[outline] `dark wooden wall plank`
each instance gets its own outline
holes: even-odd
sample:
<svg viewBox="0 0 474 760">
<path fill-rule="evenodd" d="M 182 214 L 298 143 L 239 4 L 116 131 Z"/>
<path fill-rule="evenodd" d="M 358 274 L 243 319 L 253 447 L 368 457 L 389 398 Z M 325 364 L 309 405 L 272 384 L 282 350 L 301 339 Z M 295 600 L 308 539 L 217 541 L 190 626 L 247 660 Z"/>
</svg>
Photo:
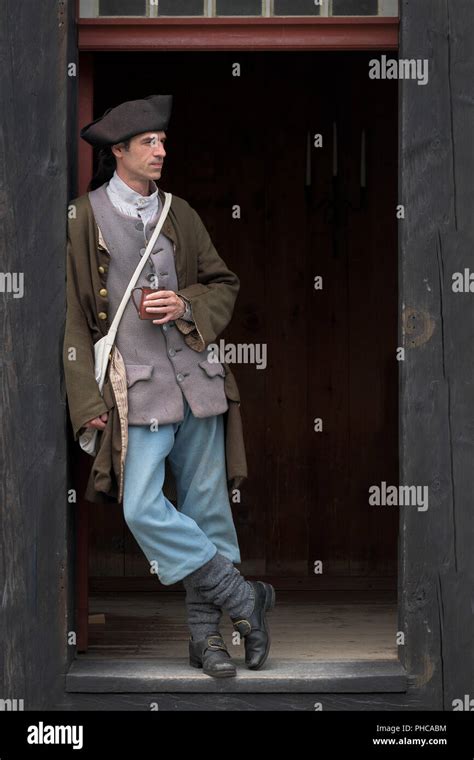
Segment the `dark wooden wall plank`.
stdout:
<svg viewBox="0 0 474 760">
<path fill-rule="evenodd" d="M 2 273 L 20 273 L 24 278 L 24 295 L 16 299 L 11 292 L 2 293 L 0 304 L 2 336 L 0 351 L 1 408 L 0 447 L 0 539 L 2 604 L 0 647 L 2 662 L 2 699 L 25 699 L 24 710 L 45 708 L 61 691 L 66 655 L 66 633 L 72 622 L 68 617 L 68 537 L 74 505 L 67 502 L 66 417 L 61 354 L 65 309 L 65 257 L 68 180 L 67 143 L 72 141 L 68 128 L 68 103 L 74 91 L 75 78 L 68 77 L 68 43 L 71 39 L 72 3 L 47 0 L 43 3 L 3 4 L 0 28 L 0 47 L 3 51 L 0 72 L 0 111 L 3 119 L 0 134 L 0 252 Z"/>
<path fill-rule="evenodd" d="M 393 211 L 397 196 L 397 83 L 393 81 L 372 81 L 367 75 L 371 53 L 354 56 L 351 68 L 354 74 L 350 87 L 341 77 L 345 96 L 342 100 L 342 124 L 344 194 L 347 201 L 345 239 L 348 266 L 349 382 L 350 480 L 348 520 L 349 541 L 347 553 L 353 564 L 352 572 L 370 575 L 386 573 L 396 576 L 397 545 L 396 540 L 398 516 L 396 509 L 373 506 L 368 503 L 369 488 L 383 481 L 398 485 L 398 436 L 397 409 L 398 389 L 397 366 L 392 357 L 397 335 L 397 292 L 398 288 L 397 225 Z M 365 161 L 362 156 L 362 131 L 365 131 Z"/>
<path fill-rule="evenodd" d="M 222 55 L 216 63 L 209 59 L 206 81 L 212 84 L 205 94 L 207 113 L 211 114 L 208 124 L 211 133 L 207 151 L 213 156 L 213 174 L 206 184 L 210 201 L 202 210 L 224 259 L 240 278 L 240 290 L 233 319 L 225 333 L 225 341 L 236 344 L 266 344 L 269 312 L 265 307 L 268 297 L 265 249 L 265 149 L 268 134 L 256 126 L 265 122 L 266 99 L 262 97 L 265 86 L 265 74 L 257 58 L 251 53 Z M 267 371 L 257 369 L 255 363 L 231 366 L 239 385 L 244 432 L 251 429 L 251 434 L 246 436 L 246 446 L 249 480 L 240 493 L 241 502 L 232 505 L 242 558 L 241 572 L 260 576 L 265 573 L 264 539 L 268 505 L 266 481 L 262 474 L 265 458 L 266 409 L 261 400 L 266 397 Z M 201 204 L 201 190 L 199 180 L 192 188 L 193 197 Z M 241 77 L 232 76 L 233 66 L 236 62 L 241 64 Z M 231 218 L 234 206 L 240 206 L 240 219 Z"/>
<path fill-rule="evenodd" d="M 425 704 L 451 710 L 453 701 L 471 693 L 474 680 L 472 645 L 474 638 L 472 609 L 474 568 L 473 539 L 474 446 L 473 351 L 474 337 L 473 294 L 452 293 L 451 275 L 472 265 L 474 229 L 473 157 L 472 146 L 474 119 L 471 105 L 474 68 L 471 46 L 474 29 L 474 6 L 467 0 L 421 0 L 416 3 L 401 0 L 401 58 L 429 60 L 429 84 L 422 86 L 411 80 L 401 81 L 400 202 L 406 205 L 406 220 L 400 223 L 400 313 L 404 308 L 406 359 L 401 364 L 401 483 L 429 487 L 429 508 L 424 513 L 410 506 L 401 509 L 400 629 L 406 633 L 406 646 L 401 648 L 407 668 L 417 680 Z"/>
<path fill-rule="evenodd" d="M 311 58 L 311 129 L 324 135 L 323 149 L 314 149 L 310 223 L 310 254 L 314 273 L 323 275 L 324 289 L 313 293 L 307 312 L 311 314 L 308 335 L 308 391 L 311 407 L 323 417 L 324 430 L 307 439 L 311 453 L 310 478 L 313 503 L 307 518 L 311 560 L 324 559 L 324 573 L 371 577 L 382 574 L 396 578 L 396 557 L 397 511 L 378 510 L 368 505 L 368 487 L 382 479 L 398 482 L 397 366 L 393 362 L 393 349 L 397 332 L 397 228 L 393 212 L 397 186 L 397 83 L 379 83 L 374 97 L 372 82 L 367 77 L 369 54 L 363 53 Z M 367 189 L 364 196 L 361 191 L 361 129 L 366 129 L 366 159 Z M 337 122 L 337 178 L 333 179 L 333 122 Z M 323 65 L 330 75 L 317 77 Z M 333 217 L 338 221 L 333 241 Z"/>
<path fill-rule="evenodd" d="M 265 466 L 263 470 L 266 487 L 267 524 L 264 539 L 267 574 L 307 576 L 307 511 L 309 496 L 307 485 L 307 451 L 305 429 L 309 420 L 307 410 L 307 361 L 306 328 L 308 316 L 305 309 L 309 279 L 306 242 L 307 238 L 305 195 L 306 145 L 306 57 L 291 58 L 285 71 L 285 61 L 273 53 L 268 53 L 263 62 L 266 69 L 265 96 L 269 116 L 260 126 L 268 135 L 265 154 L 266 162 L 266 247 L 265 251 L 266 273 L 265 310 L 267 317 L 266 334 L 268 357 L 265 406 L 266 416 Z M 286 93 L 282 87 L 282 76 L 292 84 Z"/>
</svg>

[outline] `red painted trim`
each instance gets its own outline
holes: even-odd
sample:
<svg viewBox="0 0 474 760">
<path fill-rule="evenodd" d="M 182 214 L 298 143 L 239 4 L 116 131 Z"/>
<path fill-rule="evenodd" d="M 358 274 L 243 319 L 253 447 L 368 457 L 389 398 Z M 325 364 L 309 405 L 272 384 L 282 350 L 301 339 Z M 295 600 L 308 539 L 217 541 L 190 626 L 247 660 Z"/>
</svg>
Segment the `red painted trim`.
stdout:
<svg viewBox="0 0 474 760">
<path fill-rule="evenodd" d="M 90 504 L 83 499 L 79 499 L 76 508 L 76 593 L 75 600 L 76 616 L 77 652 L 86 652 L 88 647 L 89 585 L 88 571 L 89 555 L 89 514 Z M 76 492 L 83 489 L 88 477 L 91 464 L 83 459 L 87 456 L 83 451 L 77 452 L 75 464 Z"/>
<path fill-rule="evenodd" d="M 82 53 L 79 58 L 78 105 L 78 195 L 82 195 L 86 192 L 88 184 L 92 176 L 93 164 L 93 148 L 81 138 L 79 134 L 82 127 L 93 120 L 93 93 L 94 83 L 93 78 L 94 74 L 93 59 L 93 55 L 89 53 Z"/>
<path fill-rule="evenodd" d="M 168 50 L 186 51 L 247 50 L 345 50 L 398 49 L 399 17 L 301 18 L 274 17 L 270 18 L 160 18 L 119 18 L 77 19 L 79 49 L 83 51 L 145 51 Z"/>
<path fill-rule="evenodd" d="M 89 515 L 90 503 L 79 497 L 76 509 L 76 612 L 77 652 L 87 652 L 88 642 L 89 581 L 88 576 L 89 548 Z M 92 176 L 93 162 L 93 148 L 80 138 L 79 133 L 82 127 L 93 119 L 93 53 L 82 53 L 79 57 L 78 102 L 78 121 L 77 128 L 78 150 L 78 180 L 77 195 L 83 195 L 87 190 L 87 186 Z M 75 471 L 76 484 L 76 492 L 84 492 L 91 466 L 90 457 L 83 452 L 78 450 L 76 454 Z"/>
</svg>

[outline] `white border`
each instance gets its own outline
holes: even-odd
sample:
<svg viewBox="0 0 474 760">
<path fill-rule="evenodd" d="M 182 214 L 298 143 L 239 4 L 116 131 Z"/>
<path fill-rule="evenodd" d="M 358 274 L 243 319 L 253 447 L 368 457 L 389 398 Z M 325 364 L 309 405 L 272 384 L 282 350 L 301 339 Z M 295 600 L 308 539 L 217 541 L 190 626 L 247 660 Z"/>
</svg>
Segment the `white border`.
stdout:
<svg viewBox="0 0 474 760">
<path fill-rule="evenodd" d="M 379 0 L 378 5 L 379 16 L 399 17 L 399 4 L 398 0 Z"/>
<path fill-rule="evenodd" d="M 99 0 L 80 0 L 79 9 L 80 18 L 99 18 Z M 399 17 L 399 0 L 378 0 L 378 16 Z M 253 17 L 274 17 L 274 0 L 261 0 L 262 4 L 261 16 Z M 216 17 L 216 0 L 203 0 L 204 17 Z M 322 0 L 320 12 L 320 17 L 332 17 L 332 0 Z M 150 0 L 146 1 L 146 17 L 158 17 L 159 5 L 151 5 Z M 299 18 L 299 16 L 291 16 L 291 18 Z M 237 16 L 237 18 L 246 18 L 243 16 Z M 276 18 L 284 18 L 281 15 Z M 350 18 L 355 16 L 347 16 Z M 360 16 L 363 18 L 367 16 Z"/>
<path fill-rule="evenodd" d="M 79 11 L 79 18 L 97 18 L 99 15 L 99 0 L 80 0 Z"/>
</svg>

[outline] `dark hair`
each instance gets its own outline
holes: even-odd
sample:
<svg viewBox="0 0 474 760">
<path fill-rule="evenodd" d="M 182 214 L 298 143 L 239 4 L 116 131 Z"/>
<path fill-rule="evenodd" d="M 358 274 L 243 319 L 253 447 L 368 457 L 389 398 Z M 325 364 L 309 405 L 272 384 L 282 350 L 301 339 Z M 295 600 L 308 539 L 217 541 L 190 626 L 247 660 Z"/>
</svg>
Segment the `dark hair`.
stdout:
<svg viewBox="0 0 474 760">
<path fill-rule="evenodd" d="M 89 191 L 93 190 L 99 187 L 103 184 L 111 179 L 114 173 L 116 166 L 116 160 L 110 145 L 106 145 L 99 148 L 97 152 L 96 161 L 96 169 L 87 189 Z M 121 143 L 128 152 L 130 145 L 130 140 L 126 140 Z"/>
</svg>

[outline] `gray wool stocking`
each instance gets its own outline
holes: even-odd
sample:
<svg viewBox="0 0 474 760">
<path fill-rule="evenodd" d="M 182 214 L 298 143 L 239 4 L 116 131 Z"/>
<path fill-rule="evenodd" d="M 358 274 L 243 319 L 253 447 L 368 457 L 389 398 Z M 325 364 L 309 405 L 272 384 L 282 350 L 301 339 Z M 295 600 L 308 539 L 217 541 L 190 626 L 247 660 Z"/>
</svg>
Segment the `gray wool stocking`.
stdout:
<svg viewBox="0 0 474 760">
<path fill-rule="evenodd" d="M 212 633 L 218 633 L 222 613 L 221 609 L 212 603 L 206 601 L 195 587 L 185 579 L 183 581 L 186 591 L 186 597 L 185 601 L 186 605 L 188 626 L 191 636 L 194 641 L 202 640 Z"/>
<path fill-rule="evenodd" d="M 186 588 L 190 586 L 197 590 L 204 601 L 214 604 L 217 608 L 224 609 L 232 618 L 239 617 L 246 618 L 253 612 L 255 599 L 253 587 L 241 574 L 231 561 L 217 551 L 213 558 L 184 578 L 183 582 Z"/>
</svg>

